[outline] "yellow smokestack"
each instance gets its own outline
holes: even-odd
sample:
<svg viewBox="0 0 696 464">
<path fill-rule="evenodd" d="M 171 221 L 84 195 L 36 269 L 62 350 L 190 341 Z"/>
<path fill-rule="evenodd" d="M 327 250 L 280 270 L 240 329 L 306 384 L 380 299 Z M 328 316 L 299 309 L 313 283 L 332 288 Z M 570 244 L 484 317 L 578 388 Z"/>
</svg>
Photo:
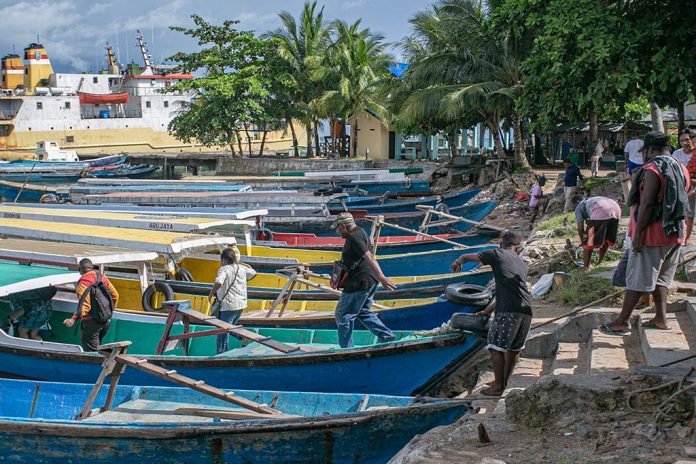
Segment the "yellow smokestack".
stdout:
<svg viewBox="0 0 696 464">
<path fill-rule="evenodd" d="M 24 49 L 24 57 L 26 65 L 24 84 L 27 91 L 32 92 L 36 86 L 46 86 L 49 78 L 53 71 L 51 64 L 46 51 L 41 44 L 33 43 Z"/>
<path fill-rule="evenodd" d="M 24 65 L 20 56 L 15 54 L 10 54 L 3 57 L 0 69 L 0 87 L 10 89 L 14 89 L 24 84 Z"/>
</svg>

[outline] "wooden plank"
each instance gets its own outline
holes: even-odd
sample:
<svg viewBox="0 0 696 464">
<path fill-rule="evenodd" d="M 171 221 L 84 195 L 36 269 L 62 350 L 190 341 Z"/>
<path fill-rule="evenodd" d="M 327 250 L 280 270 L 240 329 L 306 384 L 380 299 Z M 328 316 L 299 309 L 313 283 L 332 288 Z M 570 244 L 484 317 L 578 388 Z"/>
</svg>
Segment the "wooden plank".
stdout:
<svg viewBox="0 0 696 464">
<path fill-rule="evenodd" d="M 171 312 L 175 312 L 189 318 L 191 322 L 214 326 L 220 329 L 224 329 L 229 333 L 240 338 L 252 341 L 263 345 L 286 354 L 301 350 L 300 346 L 292 346 L 273 340 L 271 340 L 254 332 L 245 329 L 241 326 L 234 325 L 206 315 L 197 311 L 187 308 L 182 308 L 178 307 Z"/>
<path fill-rule="evenodd" d="M 248 411 L 234 411 L 214 409 L 194 408 L 178 408 L 173 411 L 175 414 L 182 415 L 196 416 L 222 419 L 229 420 L 265 419 L 267 419 L 269 415 Z M 288 415 L 284 414 L 283 417 L 285 418 L 300 417 L 293 415 Z"/>
<path fill-rule="evenodd" d="M 188 377 L 178 374 L 168 374 L 172 371 L 150 363 L 138 363 L 139 358 L 128 355 L 120 354 L 115 350 L 116 354 L 115 359 L 116 361 L 132 367 L 155 376 L 192 389 L 216 398 L 233 403 L 255 412 L 264 414 L 268 416 L 284 416 L 281 412 L 272 409 L 266 406 L 253 401 L 242 398 L 206 384 L 201 384 Z"/>
</svg>

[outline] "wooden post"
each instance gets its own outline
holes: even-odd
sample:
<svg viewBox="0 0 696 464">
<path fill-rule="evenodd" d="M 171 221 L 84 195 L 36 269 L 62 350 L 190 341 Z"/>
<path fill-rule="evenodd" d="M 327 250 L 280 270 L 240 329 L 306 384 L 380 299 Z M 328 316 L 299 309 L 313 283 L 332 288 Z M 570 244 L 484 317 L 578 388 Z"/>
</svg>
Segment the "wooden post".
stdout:
<svg viewBox="0 0 696 464">
<path fill-rule="evenodd" d="M 106 358 L 102 364 L 102 370 L 93 387 L 82 409 L 75 419 L 78 420 L 82 420 L 87 418 L 91 415 L 92 406 L 107 376 L 111 375 L 116 365 L 116 357 L 120 354 L 122 349 L 130 345 L 131 341 L 127 341 L 111 345 L 118 345 Z M 113 398 L 113 394 L 110 387 L 109 393 L 112 400 Z M 120 371 L 117 373 L 120 375 Z"/>
<path fill-rule="evenodd" d="M 384 222 L 384 215 L 379 215 L 376 220 L 376 222 L 373 222 L 374 226 L 373 231 L 374 235 L 371 236 L 372 253 L 376 256 L 379 242 L 379 239 Z"/>
<path fill-rule="evenodd" d="M 278 317 L 282 317 L 296 287 L 297 282 L 296 278 L 294 279 L 292 279 L 292 283 L 288 289 L 287 293 L 283 300 L 281 308 L 279 312 Z M 296 273 L 295 276 L 296 277 Z"/>
<path fill-rule="evenodd" d="M 432 206 L 431 208 L 427 210 L 421 225 L 418 230 L 421 232 L 427 230 L 431 220 L 433 208 L 432 210 Z M 416 205 L 417 209 L 419 205 Z"/>
<path fill-rule="evenodd" d="M 289 289 L 293 285 L 298 274 L 297 270 L 289 276 L 285 276 L 288 280 L 277 297 L 276 298 L 271 305 L 265 317 L 265 318 L 269 318 L 273 313 L 279 304 L 281 303 Z"/>
</svg>

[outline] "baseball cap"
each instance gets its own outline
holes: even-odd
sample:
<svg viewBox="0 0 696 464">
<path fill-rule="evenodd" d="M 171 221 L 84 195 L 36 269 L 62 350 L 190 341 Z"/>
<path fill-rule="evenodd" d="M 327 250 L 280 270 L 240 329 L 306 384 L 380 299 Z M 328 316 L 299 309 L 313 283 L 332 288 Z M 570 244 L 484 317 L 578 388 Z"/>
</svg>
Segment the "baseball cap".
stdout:
<svg viewBox="0 0 696 464">
<path fill-rule="evenodd" d="M 639 150 L 641 152 L 649 148 L 652 149 L 660 149 L 670 147 L 669 137 L 665 134 L 659 131 L 652 131 L 647 134 L 643 140 L 643 146 Z"/>
<path fill-rule="evenodd" d="M 336 218 L 331 226 L 332 230 L 340 225 L 354 224 L 353 223 L 355 222 L 353 217 L 351 213 L 347 212 L 342 212 L 337 215 Z"/>
</svg>

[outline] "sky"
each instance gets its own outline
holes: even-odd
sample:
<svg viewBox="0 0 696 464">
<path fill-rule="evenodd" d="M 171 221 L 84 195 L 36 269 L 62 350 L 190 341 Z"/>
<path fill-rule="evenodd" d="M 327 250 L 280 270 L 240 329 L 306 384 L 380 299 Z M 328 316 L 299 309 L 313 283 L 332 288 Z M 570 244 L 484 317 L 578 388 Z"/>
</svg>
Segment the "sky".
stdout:
<svg viewBox="0 0 696 464">
<path fill-rule="evenodd" d="M 141 30 L 155 63 L 159 63 L 176 52 L 197 49 L 196 43 L 181 34 L 167 29 L 171 25 L 190 26 L 190 14 L 197 14 L 216 24 L 228 19 L 240 20 L 239 29 L 262 33 L 280 26 L 277 14 L 285 9 L 297 17 L 304 5 L 304 0 L 125 0 L 111 1 L 89 0 L 43 0 L 27 2 L 0 0 L 0 57 L 15 51 L 21 56 L 26 45 L 39 40 L 45 47 L 56 72 L 96 71 L 105 67 L 105 46 L 107 42 L 111 44 L 121 63 L 132 62 L 143 64 L 135 41 L 136 31 Z M 363 25 L 383 35 L 388 42 L 396 42 L 411 32 L 408 21 L 414 13 L 423 9 L 430 3 L 426 0 L 324 0 L 325 16 L 328 20 L 341 19 L 352 22 L 362 17 Z"/>
</svg>

